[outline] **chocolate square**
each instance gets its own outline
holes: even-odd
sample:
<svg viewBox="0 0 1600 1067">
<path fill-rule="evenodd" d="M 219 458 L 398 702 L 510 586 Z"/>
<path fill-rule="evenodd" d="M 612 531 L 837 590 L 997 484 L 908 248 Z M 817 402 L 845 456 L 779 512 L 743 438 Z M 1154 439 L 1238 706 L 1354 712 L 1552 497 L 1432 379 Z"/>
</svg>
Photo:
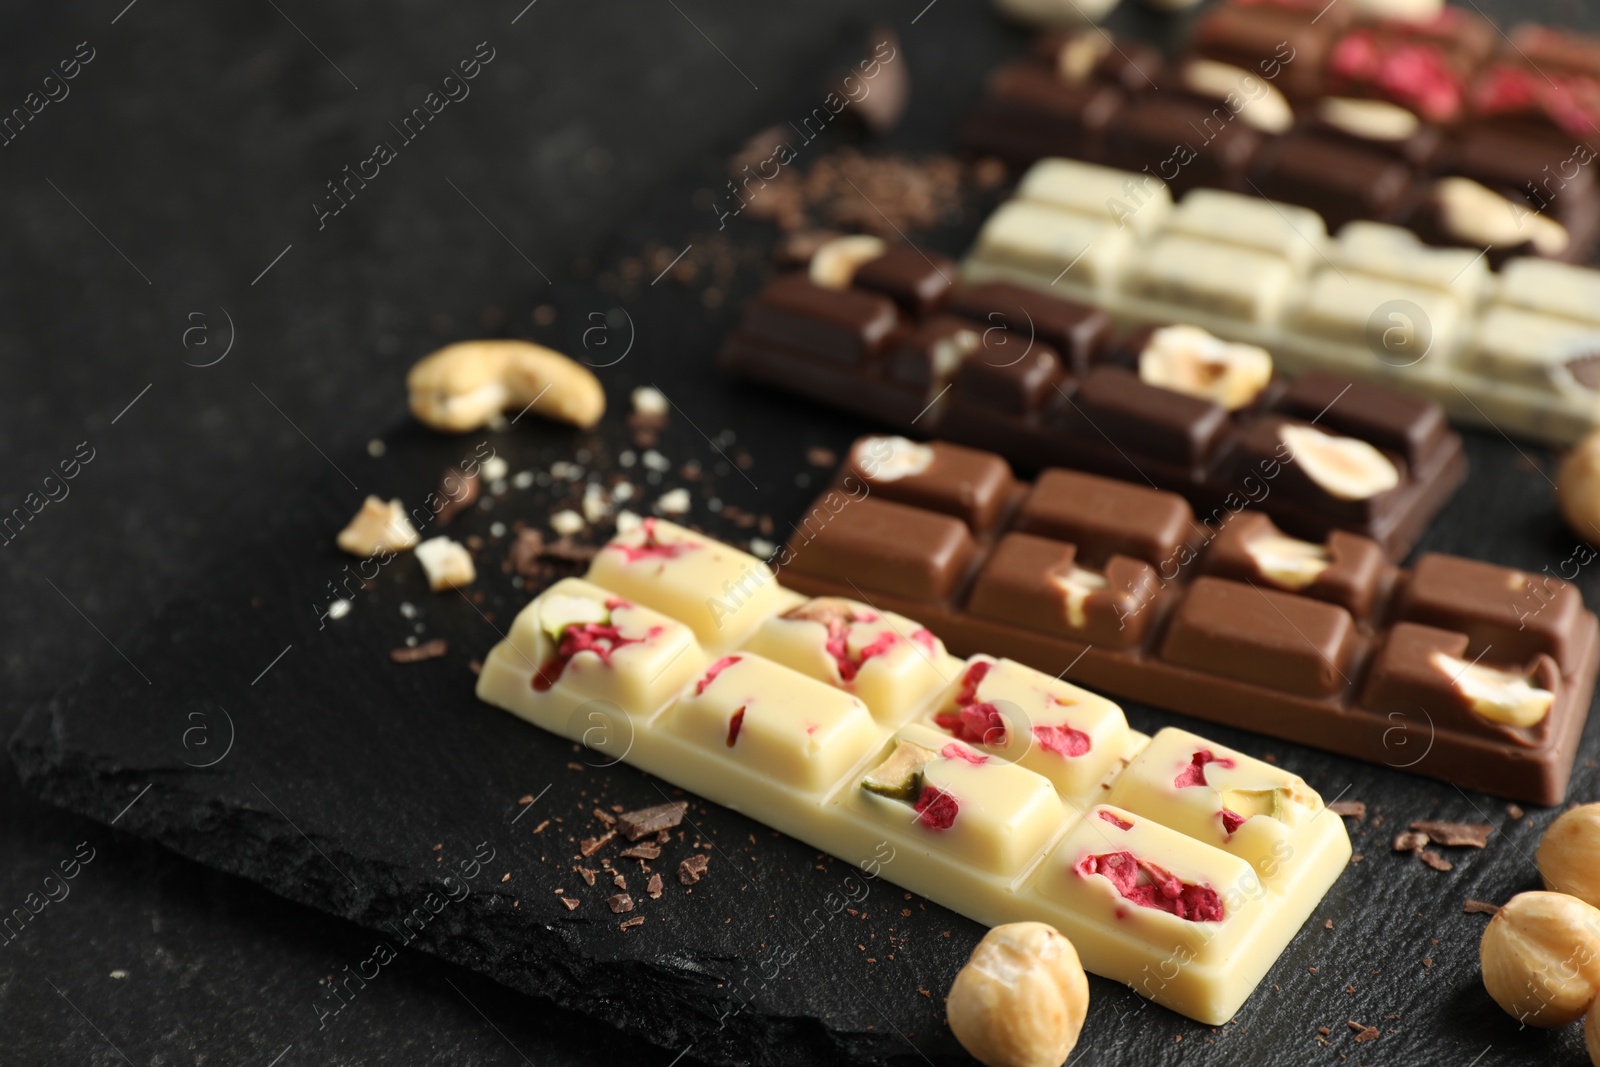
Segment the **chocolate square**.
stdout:
<svg viewBox="0 0 1600 1067">
<path fill-rule="evenodd" d="M 998 543 L 976 579 L 966 605 L 970 614 L 1014 626 L 1067 637 L 1103 647 L 1127 648 L 1139 645 L 1157 613 L 1153 608 L 1160 586 L 1151 565 L 1123 556 L 1112 556 L 1103 573 L 1109 588 L 1091 593 L 1083 602 L 1084 626 L 1072 626 L 1065 592 L 1056 580 L 1072 571 L 1078 553 L 1074 544 L 1019 533 L 1009 533 Z"/>
<path fill-rule="evenodd" d="M 1102 436 L 1136 462 L 1142 456 L 1163 464 L 1191 470 L 1203 465 L 1231 429 L 1227 411 L 1217 403 L 1146 383 L 1134 371 L 1120 367 L 1099 366 L 1081 379 L 1073 415 L 1064 415 L 1069 421 L 1080 415 L 1089 425 L 1083 429 L 1091 436 Z"/>
<path fill-rule="evenodd" d="M 1165 63 L 1160 48 L 1146 40 L 1108 32 L 1097 28 L 1049 31 L 1039 36 L 1030 51 L 1035 63 L 1047 69 L 1062 83 L 1071 85 L 1092 82 L 1116 86 L 1133 93 L 1147 91 L 1161 76 Z"/>
<path fill-rule="evenodd" d="M 875 591 L 922 601 L 940 602 L 949 598 L 970 564 L 975 548 L 966 524 L 955 518 L 877 499 L 847 497 L 837 493 L 843 504 L 835 511 L 820 504 L 801 518 L 789 540 L 790 559 L 785 568 L 833 582 L 849 584 L 869 597 Z"/>
<path fill-rule="evenodd" d="M 1189 504 L 1177 494 L 1073 471 L 1055 469 L 1042 472 L 1023 504 L 1013 525 L 1016 530 L 1077 544 L 1081 566 L 1099 566 L 1118 553 L 1137 559 L 1176 574 L 1175 561 L 1192 543 L 1198 533 Z"/>
<path fill-rule="evenodd" d="M 863 367 L 874 362 L 900 320 L 893 303 L 882 295 L 856 290 L 836 290 L 815 286 L 806 275 L 797 273 L 779 279 L 762 291 L 747 312 L 741 326 L 744 331 L 768 341 L 837 363 Z"/>
<path fill-rule="evenodd" d="M 944 442 L 932 442 L 933 463 L 923 473 L 886 480 L 868 475 L 875 467 L 869 447 L 874 438 L 868 437 L 853 443 L 847 461 L 847 473 L 855 475 L 869 487 L 874 497 L 943 513 L 959 519 L 977 534 L 985 533 L 996 525 L 1004 508 L 1011 500 L 1016 483 L 1009 465 L 996 454 Z"/>
<path fill-rule="evenodd" d="M 1425 466 L 1438 449 L 1445 446 L 1451 432 L 1442 406 L 1433 400 L 1328 371 L 1313 371 L 1293 380 L 1281 399 L 1280 411 L 1304 420 L 1317 420 L 1317 424 L 1338 433 L 1366 440 L 1381 450 L 1399 454 L 1413 470 Z"/>
<path fill-rule="evenodd" d="M 1054 347 L 1073 374 L 1083 374 L 1111 332 L 1111 317 L 1101 309 L 1011 283 L 993 282 L 959 286 L 951 293 L 947 308 L 950 313 L 969 317 L 986 329 L 998 325 L 1024 336 L 1039 339 Z"/>
<path fill-rule="evenodd" d="M 1360 642 L 1352 616 L 1340 606 L 1214 577 L 1197 578 L 1172 620 L 1161 648 L 1161 657 L 1169 662 L 1211 674 L 1311 698 L 1331 696 L 1349 684 Z"/>
<path fill-rule="evenodd" d="M 916 315 L 926 314 L 938 306 L 958 275 L 958 268 L 953 259 L 936 253 L 925 254 L 909 245 L 894 245 L 882 255 L 864 264 L 855 271 L 852 283 L 854 287 L 888 296 L 907 312 Z"/>
<path fill-rule="evenodd" d="M 895 334 L 883 357 L 884 376 L 889 380 L 918 390 L 930 401 L 951 381 L 964 360 L 980 347 L 981 330 L 968 320 L 944 315 L 936 315 L 914 327 Z"/>
<path fill-rule="evenodd" d="M 1010 331 L 990 328 L 982 333 L 979 349 L 967 358 L 956 373 L 953 390 L 962 400 L 1016 415 L 1027 415 L 1041 411 L 1054 394 L 1054 388 L 1064 374 L 1057 352 L 1047 344 Z"/>
<path fill-rule="evenodd" d="M 1283 585 L 1263 570 L 1249 546 L 1261 538 L 1285 536 L 1265 514 L 1245 509 L 1228 520 L 1205 553 L 1204 562 L 1205 572 L 1223 578 L 1274 588 L 1342 606 L 1358 621 L 1369 621 L 1381 595 L 1386 594 L 1392 569 L 1375 541 L 1344 531 L 1332 531 L 1322 545 L 1328 556 L 1328 566 L 1310 583 L 1293 588 Z"/>
<path fill-rule="evenodd" d="M 1289 97 L 1313 96 L 1321 91 L 1322 67 L 1340 18 L 1346 15 L 1335 2 L 1321 18 L 1306 5 L 1256 3 L 1248 4 L 1222 4 L 1208 10 L 1199 20 L 1193 32 L 1193 50 L 1199 55 L 1240 68 L 1267 79 Z"/>
<path fill-rule="evenodd" d="M 1492 662 L 1522 664 L 1541 653 L 1551 656 L 1565 673 L 1576 667 L 1583 601 L 1575 586 L 1544 574 L 1531 574 L 1508 568 L 1452 556 L 1428 554 L 1419 558 L 1397 601 L 1396 618 L 1467 634 L 1469 658 L 1488 652 Z"/>
<path fill-rule="evenodd" d="M 1111 165 L 1134 171 L 1145 170 L 1168 183 L 1175 195 L 1200 186 L 1236 190 L 1243 188 L 1243 178 L 1263 146 L 1264 136 L 1237 117 L 1225 104 L 1206 102 L 1190 97 L 1162 94 L 1138 99 L 1129 104 L 1106 139 L 1106 154 Z"/>
<path fill-rule="evenodd" d="M 1256 163 L 1250 179 L 1264 197 L 1312 208 L 1324 216 L 1330 231 L 1358 218 L 1385 221 L 1396 217 L 1410 195 L 1416 178 L 1413 168 L 1391 154 L 1362 147 L 1346 141 L 1306 132 L 1288 134 L 1271 145 Z"/>
</svg>

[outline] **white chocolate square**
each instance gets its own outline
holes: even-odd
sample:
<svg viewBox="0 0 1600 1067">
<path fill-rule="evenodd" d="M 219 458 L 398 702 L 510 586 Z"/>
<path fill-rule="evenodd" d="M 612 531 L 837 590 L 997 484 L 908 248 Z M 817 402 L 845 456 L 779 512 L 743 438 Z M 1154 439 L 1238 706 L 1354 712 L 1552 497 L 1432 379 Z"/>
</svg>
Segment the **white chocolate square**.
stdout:
<svg viewBox="0 0 1600 1067">
<path fill-rule="evenodd" d="M 586 703 L 601 702 L 641 722 L 669 702 L 704 667 L 705 657 L 687 626 L 588 582 L 571 577 L 554 584 L 517 614 L 506 640 L 496 647 L 478 680 L 478 696 L 542 727 L 579 740 L 589 724 L 573 721 L 573 711 Z M 581 620 L 561 625 L 563 619 Z"/>
<path fill-rule="evenodd" d="M 860 697 L 880 724 L 890 728 L 900 725 L 959 669 L 959 661 L 949 655 L 941 641 L 922 625 L 899 615 L 877 611 L 869 605 L 840 598 L 816 598 L 764 621 L 742 648 L 782 664 L 829 685 Z"/>
<path fill-rule="evenodd" d="M 1158 303 L 1194 309 L 1256 325 L 1275 323 L 1281 314 L 1296 276 L 1292 268 L 1280 256 L 1180 234 L 1167 234 L 1140 251 L 1130 269 L 1126 285 L 1132 294 Z"/>
<path fill-rule="evenodd" d="M 1251 867 L 1239 859 L 1135 813 L 1104 804 L 1090 808 L 1043 863 L 1032 884 L 1035 892 L 1077 914 L 1082 920 L 1073 939 L 1084 952 L 1080 938 L 1089 936 L 1089 951 L 1099 957 L 1121 955 L 1136 960 L 1161 959 L 1178 950 L 1189 961 L 1211 962 L 1226 959 L 1232 944 L 1255 920 L 1253 913 L 1267 893 Z"/>
<path fill-rule="evenodd" d="M 667 728 L 703 750 L 716 752 L 750 772 L 805 792 L 822 793 L 834 786 L 883 736 L 862 701 L 752 653 L 738 652 L 719 658 L 692 680 L 664 720 Z"/>
<path fill-rule="evenodd" d="M 1600 399 L 1600 394 L 1581 385 L 1565 364 L 1570 360 L 1600 354 L 1600 326 L 1513 307 L 1495 306 L 1488 309 L 1479 321 L 1474 342 L 1463 359 L 1470 368 L 1490 377 L 1559 393 Z"/>
<path fill-rule="evenodd" d="M 1501 304 L 1593 324 L 1600 325 L 1600 272 L 1590 267 L 1571 265 L 1530 257 L 1516 257 L 1507 262 L 1500 273 L 1500 285 L 1496 300 Z"/>
<path fill-rule="evenodd" d="M 981 655 L 972 657 L 922 721 L 989 754 L 1016 763 L 1047 778 L 1065 798 L 1080 802 L 1096 791 L 1100 782 L 1114 769 L 1129 747 L 1129 729 L 1121 709 L 1109 700 L 1011 660 Z"/>
<path fill-rule="evenodd" d="M 1130 228 L 1138 239 L 1146 239 L 1158 229 L 1172 211 L 1171 192 L 1164 181 L 1147 173 L 1126 171 L 1073 160 L 1056 158 L 1040 160 L 1028 169 L 1017 186 L 1015 197 L 1093 217 L 1107 219 Z"/>
<path fill-rule="evenodd" d="M 781 607 L 780 589 L 770 569 L 758 558 L 664 520 L 647 518 L 632 530 L 617 535 L 595 557 L 585 578 L 687 624 L 709 653 L 739 645 L 764 619 Z"/>
<path fill-rule="evenodd" d="M 1426 359 L 1431 363 L 1450 359 L 1462 315 L 1455 299 L 1438 291 L 1399 284 L 1392 280 L 1339 272 L 1330 267 L 1316 274 L 1302 303 L 1287 325 L 1289 330 L 1304 336 L 1367 348 L 1371 337 L 1383 338 L 1386 330 L 1404 331 L 1405 344 L 1386 347 L 1397 364 Z M 1423 321 L 1417 321 L 1416 308 L 1421 310 Z M 1404 346 L 1415 345 L 1415 351 Z"/>
<path fill-rule="evenodd" d="M 894 740 L 905 740 L 931 750 L 935 756 L 923 767 L 915 796 L 907 801 L 879 795 L 857 785 L 847 801 L 867 817 L 955 861 L 1001 877 L 1016 875 L 1072 816 L 1047 780 L 1022 767 L 993 757 L 926 726 L 911 724 L 898 731 Z M 881 754 L 885 760 L 894 749 L 894 741 Z M 881 761 L 869 761 L 868 772 Z"/>
<path fill-rule="evenodd" d="M 1121 274 L 1134 246 L 1134 233 L 1130 227 L 1122 227 L 1101 216 L 1089 216 L 1030 201 L 1012 200 L 999 207 L 982 227 L 972 257 L 981 264 L 1026 274 L 1043 287 L 1058 282 L 1090 289 L 1106 288 Z"/>
<path fill-rule="evenodd" d="M 1315 262 L 1320 262 L 1328 241 L 1327 229 L 1321 216 L 1308 208 L 1275 202 L 1256 196 L 1206 189 L 1198 189 L 1188 192 L 1168 220 L 1165 231 L 1263 252 L 1283 259 L 1299 274 L 1304 274 Z"/>
<path fill-rule="evenodd" d="M 1342 227 L 1331 251 L 1331 259 L 1347 274 L 1357 273 L 1450 294 L 1464 310 L 1473 308 L 1487 289 L 1492 276 L 1486 256 L 1472 249 L 1438 248 L 1424 244 L 1412 231 L 1397 226 L 1367 221 L 1353 221 Z"/>
<path fill-rule="evenodd" d="M 1266 883 L 1273 881 L 1309 842 L 1301 831 L 1325 810 L 1321 797 L 1296 775 L 1174 727 L 1160 730 L 1120 776 L 1105 800 L 1202 842 L 1216 846 L 1251 864 Z"/>
</svg>

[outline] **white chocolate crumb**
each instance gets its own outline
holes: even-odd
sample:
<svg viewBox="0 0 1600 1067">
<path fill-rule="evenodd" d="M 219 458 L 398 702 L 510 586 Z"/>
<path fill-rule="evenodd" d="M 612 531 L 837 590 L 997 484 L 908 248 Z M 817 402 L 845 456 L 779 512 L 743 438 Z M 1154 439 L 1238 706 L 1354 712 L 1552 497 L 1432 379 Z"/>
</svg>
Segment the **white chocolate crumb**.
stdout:
<svg viewBox="0 0 1600 1067">
<path fill-rule="evenodd" d="M 770 559 L 776 550 L 776 545 L 771 541 L 758 537 L 750 539 L 749 548 L 750 553 L 764 560 Z"/>
<path fill-rule="evenodd" d="M 687 513 L 691 506 L 691 498 L 687 489 L 679 487 L 662 495 L 657 504 L 658 509 L 664 514 L 673 515 L 681 515 Z"/>
<path fill-rule="evenodd" d="M 480 473 L 483 480 L 492 482 L 504 479 L 508 473 L 509 467 L 507 461 L 497 455 L 492 455 L 481 463 Z"/>
<path fill-rule="evenodd" d="M 368 496 L 357 513 L 337 536 L 337 544 L 343 551 L 362 558 L 367 558 L 381 552 L 395 552 L 414 547 L 420 538 L 397 498 L 386 503 L 376 496 Z"/>
<path fill-rule="evenodd" d="M 581 515 L 570 509 L 564 509 L 551 515 L 549 520 L 552 530 L 559 535 L 564 536 L 575 535 L 584 529 L 585 521 Z"/>
<path fill-rule="evenodd" d="M 408 602 L 402 602 L 399 606 L 399 611 L 403 618 L 410 620 L 416 618 L 418 611 L 414 604 Z"/>
<path fill-rule="evenodd" d="M 642 461 L 647 470 L 658 472 L 665 472 L 671 469 L 671 461 L 658 451 L 651 449 L 644 453 Z"/>
<path fill-rule="evenodd" d="M 110 978 L 120 980 L 126 978 L 128 973 L 126 970 L 118 968 L 111 971 L 109 975 Z"/>
<path fill-rule="evenodd" d="M 504 536 L 507 529 L 504 523 L 497 521 L 490 524 L 489 531 L 491 536 L 495 538 L 500 538 Z"/>
<path fill-rule="evenodd" d="M 633 498 L 635 491 L 634 487 L 631 483 L 623 482 L 615 486 L 612 491 L 612 498 L 613 502 L 620 503 L 625 502 Z"/>
<path fill-rule="evenodd" d="M 476 578 L 472 557 L 463 545 L 445 536 L 438 536 L 418 544 L 413 551 L 425 572 L 431 589 L 436 592 L 457 588 L 471 584 Z"/>
<path fill-rule="evenodd" d="M 664 394 L 654 387 L 645 386 L 634 389 L 631 395 L 631 400 L 634 412 L 642 416 L 653 417 L 666 416 L 669 406 L 668 401 Z"/>
<path fill-rule="evenodd" d="M 631 450 L 625 450 L 619 454 L 618 459 L 619 465 L 624 468 L 631 468 L 637 464 L 638 460 L 637 454 Z"/>
<path fill-rule="evenodd" d="M 584 518 L 591 524 L 601 522 L 610 513 L 610 506 L 603 487 L 597 483 L 590 483 L 586 487 L 582 502 L 582 510 Z"/>
<path fill-rule="evenodd" d="M 351 601 L 343 599 L 336 599 L 329 604 L 325 615 L 331 619 L 336 620 L 347 616 L 352 609 L 353 605 Z"/>
<path fill-rule="evenodd" d="M 366 450 L 369 456 L 376 458 L 383 456 L 386 452 L 386 444 L 380 439 L 372 439 L 367 443 Z"/>
<path fill-rule="evenodd" d="M 530 470 L 517 472 L 511 479 L 512 486 L 518 489 L 526 489 L 534 484 L 535 476 L 534 472 Z"/>
<path fill-rule="evenodd" d="M 630 510 L 623 510 L 616 516 L 616 529 L 618 534 L 627 534 L 638 528 L 643 521 L 641 516 Z"/>
<path fill-rule="evenodd" d="M 553 479 L 564 481 L 572 481 L 582 476 L 583 468 L 577 464 L 566 460 L 560 460 L 552 464 L 548 470 Z"/>
</svg>

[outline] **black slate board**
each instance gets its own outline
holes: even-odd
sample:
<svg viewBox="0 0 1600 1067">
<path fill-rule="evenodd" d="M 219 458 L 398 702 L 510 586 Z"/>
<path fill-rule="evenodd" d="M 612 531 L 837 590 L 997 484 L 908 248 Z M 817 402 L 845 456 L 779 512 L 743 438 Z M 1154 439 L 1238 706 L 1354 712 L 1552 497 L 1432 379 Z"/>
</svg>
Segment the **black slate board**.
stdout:
<svg viewBox="0 0 1600 1067">
<path fill-rule="evenodd" d="M 648 806 L 674 790 L 627 767 L 595 768 L 594 757 L 473 700 L 467 661 L 482 655 L 527 596 L 497 569 L 498 547 L 479 553 L 483 603 L 430 594 L 409 557 L 388 565 L 346 618 L 320 626 L 318 615 L 345 562 L 330 541 L 363 492 L 420 500 L 446 466 L 486 440 L 519 471 L 588 452 L 585 468 L 611 471 L 628 440 L 620 420 L 632 385 L 657 382 L 679 407 L 658 448 L 678 465 L 696 459 L 706 470 L 698 483 L 668 473 L 644 498 L 681 483 L 696 493 L 695 519 L 712 533 L 737 540 L 749 534 L 708 515 L 709 497 L 787 522 L 827 477 L 802 458 L 809 444 L 841 449 L 865 425 L 725 380 L 709 357 L 757 275 L 745 270 L 719 310 L 706 313 L 697 292 L 646 286 L 626 300 L 582 282 L 558 289 L 569 349 L 607 363 L 597 344 L 634 344 L 625 360 L 604 372 L 614 412 L 594 435 L 525 423 L 508 432 L 443 440 L 395 418 L 383 458 L 337 455 L 296 500 L 262 502 L 264 535 L 242 539 L 236 557 L 97 662 L 22 726 L 12 751 L 27 781 L 49 799 L 363 926 L 397 946 L 404 916 L 436 906 L 412 944 L 709 1062 L 807 1063 L 833 1059 L 877 1062 L 961 1059 L 942 1019 L 942 996 L 981 928 L 880 881 L 810 938 L 801 923 L 849 885 L 850 868 L 717 807 L 695 803 L 684 835 L 663 852 L 668 891 L 651 902 L 628 877 L 646 924 L 627 933 L 572 871 L 573 838 L 592 835 L 594 805 Z M 1482 917 L 1461 914 L 1463 898 L 1498 901 L 1538 881 L 1530 857 L 1551 812 L 1511 821 L 1499 802 L 1393 772 L 1130 705 L 1137 729 L 1184 724 L 1255 755 L 1273 755 L 1325 794 L 1367 801 L 1369 818 L 1351 830 L 1364 861 L 1351 867 L 1233 1024 L 1215 1029 L 1191 1023 L 1097 978 L 1085 1042 L 1094 1062 L 1151 1064 L 1222 1057 L 1229 1063 L 1298 1064 L 1350 1054 L 1354 1062 L 1509 1062 L 1581 1055 L 1577 1033 L 1522 1034 L 1483 995 L 1475 962 Z M 1575 546 L 1553 514 L 1545 453 L 1472 433 L 1473 475 L 1422 546 L 1557 572 Z M 1488 820 L 1503 828 L 1483 853 L 1451 850 L 1456 869 L 1444 874 L 1389 852 L 1388 840 L 1412 818 Z M 711 168 L 666 191 L 618 235 L 618 256 L 652 242 L 678 247 L 706 236 L 704 213 L 688 208 L 693 190 L 716 181 Z M 562 494 L 519 490 L 460 520 L 452 533 L 486 535 L 492 521 L 541 521 Z M 452 643 L 446 658 L 398 667 L 386 657 L 417 626 Z M 494 853 L 460 901 L 442 904 L 442 876 L 480 851 Z M 710 843 L 711 873 L 688 895 L 669 875 L 696 842 Z M 960 251 L 977 210 L 926 245 Z M 1594 797 L 1600 769 L 1585 757 L 1570 796 Z M 731 469 L 700 430 L 755 461 L 744 475 Z M 741 222 L 733 234 L 758 257 L 765 233 Z M 1354 1047 L 1351 1018 L 1383 1031 L 1376 1043 Z M 1404 763 L 1423 736 L 1392 738 L 1397 763 Z M 1600 602 L 1600 580 L 1585 572 L 1576 579 L 1591 603 Z M 556 887 L 585 898 L 571 914 L 555 900 Z M 541 797 L 515 825 L 521 795 Z M 564 818 L 535 836 L 539 819 Z M 1592 723 L 1583 750 L 1596 753 Z"/>
</svg>

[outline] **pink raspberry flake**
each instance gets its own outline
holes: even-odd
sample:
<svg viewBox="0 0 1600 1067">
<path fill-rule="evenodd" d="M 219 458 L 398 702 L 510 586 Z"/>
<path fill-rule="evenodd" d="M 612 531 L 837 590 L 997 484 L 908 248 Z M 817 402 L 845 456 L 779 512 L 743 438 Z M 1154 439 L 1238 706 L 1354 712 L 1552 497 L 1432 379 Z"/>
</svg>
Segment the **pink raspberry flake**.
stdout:
<svg viewBox="0 0 1600 1067">
<path fill-rule="evenodd" d="M 961 686 L 955 699 L 955 703 L 958 707 L 972 703 L 976 700 L 977 692 L 982 682 L 994 664 L 988 661 L 980 660 L 969 666 L 962 678 Z"/>
<path fill-rule="evenodd" d="M 934 718 L 935 724 L 959 740 L 971 744 L 983 744 L 1003 746 L 1007 743 L 1006 727 L 998 709 L 991 703 L 967 704 L 955 710 L 938 713 Z"/>
<path fill-rule="evenodd" d="M 917 822 L 934 830 L 947 830 L 953 825 L 959 810 L 959 804 L 956 798 L 951 794 L 931 785 L 925 785 L 913 808 L 918 814 Z"/>
<path fill-rule="evenodd" d="M 845 683 L 852 683 L 867 660 L 886 653 L 895 647 L 900 639 L 894 632 L 884 632 L 854 655 L 850 652 L 848 646 L 851 624 L 835 621 L 828 624 L 829 635 L 825 642 L 825 650 L 835 662 L 841 680 Z"/>
<path fill-rule="evenodd" d="M 1099 875 L 1106 878 L 1123 898 L 1137 905 L 1168 913 L 1185 920 L 1199 922 L 1219 921 L 1224 918 L 1224 908 L 1218 893 L 1209 887 L 1187 883 L 1154 863 L 1137 859 L 1132 853 L 1125 850 L 1106 854 L 1084 856 L 1073 869 L 1081 877 Z"/>
<path fill-rule="evenodd" d="M 1032 730 L 1035 739 L 1043 749 L 1063 757 L 1080 757 L 1091 750 L 1091 740 L 1088 734 L 1064 724 L 1033 725 Z"/>
<path fill-rule="evenodd" d="M 966 747 L 955 742 L 947 743 L 941 750 L 940 755 L 946 759 L 959 759 L 975 766 L 983 765 L 988 762 L 988 756 L 977 753 Z"/>
<path fill-rule="evenodd" d="M 1213 762 L 1223 768 L 1233 768 L 1236 762 L 1230 758 L 1218 757 L 1209 750 L 1202 749 L 1195 752 L 1190 763 L 1174 780 L 1174 787 L 1178 789 L 1207 785 L 1204 768 Z"/>
<path fill-rule="evenodd" d="M 1118 827 L 1120 829 L 1125 831 L 1132 829 L 1133 823 L 1118 816 L 1114 813 L 1105 809 L 1101 809 L 1097 814 L 1099 818 Z"/>
<path fill-rule="evenodd" d="M 624 545 L 616 541 L 609 543 L 605 548 L 621 552 L 630 564 L 649 559 L 672 560 L 701 546 L 687 541 L 671 543 L 663 543 L 658 538 L 655 518 L 648 518 L 643 520 L 641 525 L 645 535 L 643 542 L 637 546 Z"/>
<path fill-rule="evenodd" d="M 937 654 L 937 638 L 927 628 L 919 628 L 911 633 L 909 640 L 923 649 L 930 658 Z"/>
<path fill-rule="evenodd" d="M 598 656 L 604 666 L 610 667 L 612 655 L 619 649 L 628 645 L 652 639 L 659 635 L 661 627 L 657 626 L 649 629 L 644 637 L 624 638 L 617 625 L 608 623 L 583 623 L 566 626 L 553 659 L 539 667 L 531 680 L 532 688 L 540 692 L 547 691 L 557 682 L 572 659 L 581 652 L 591 652 Z"/>
<path fill-rule="evenodd" d="M 730 748 L 734 747 L 741 730 L 745 715 L 746 707 L 741 705 L 730 718 L 728 731 L 726 739 L 726 746 Z"/>
<path fill-rule="evenodd" d="M 703 677 L 698 681 L 694 690 L 694 696 L 701 696 L 707 687 L 725 670 L 741 661 L 742 657 L 735 655 L 725 656 L 714 662 Z"/>
<path fill-rule="evenodd" d="M 1221 817 L 1226 833 L 1231 836 L 1249 818 L 1224 808 L 1221 812 Z"/>
</svg>

